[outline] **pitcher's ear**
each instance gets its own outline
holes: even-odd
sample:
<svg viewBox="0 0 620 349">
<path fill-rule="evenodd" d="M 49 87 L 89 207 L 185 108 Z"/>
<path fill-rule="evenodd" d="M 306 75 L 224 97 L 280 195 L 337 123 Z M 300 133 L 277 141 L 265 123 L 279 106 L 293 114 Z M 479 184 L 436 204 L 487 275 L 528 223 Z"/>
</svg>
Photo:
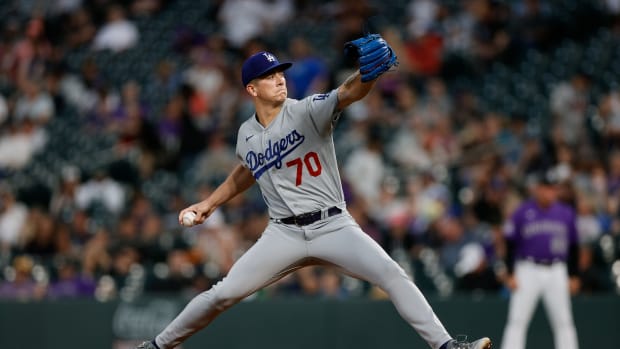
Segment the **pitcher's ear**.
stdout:
<svg viewBox="0 0 620 349">
<path fill-rule="evenodd" d="M 256 97 L 257 95 L 256 87 L 252 84 L 251 83 L 246 86 L 246 90 L 251 96 Z"/>
</svg>

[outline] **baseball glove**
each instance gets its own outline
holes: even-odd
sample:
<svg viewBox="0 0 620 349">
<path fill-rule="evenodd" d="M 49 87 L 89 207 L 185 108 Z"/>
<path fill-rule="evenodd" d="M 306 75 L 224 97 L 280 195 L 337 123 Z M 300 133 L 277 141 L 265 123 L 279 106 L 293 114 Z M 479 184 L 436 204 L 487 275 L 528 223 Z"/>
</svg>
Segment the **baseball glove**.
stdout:
<svg viewBox="0 0 620 349">
<path fill-rule="evenodd" d="M 344 47 L 344 52 L 346 57 L 357 60 L 359 63 L 362 83 L 374 80 L 387 71 L 398 65 L 398 60 L 392 49 L 382 37 L 378 34 L 369 34 L 363 37 L 346 43 Z"/>
</svg>

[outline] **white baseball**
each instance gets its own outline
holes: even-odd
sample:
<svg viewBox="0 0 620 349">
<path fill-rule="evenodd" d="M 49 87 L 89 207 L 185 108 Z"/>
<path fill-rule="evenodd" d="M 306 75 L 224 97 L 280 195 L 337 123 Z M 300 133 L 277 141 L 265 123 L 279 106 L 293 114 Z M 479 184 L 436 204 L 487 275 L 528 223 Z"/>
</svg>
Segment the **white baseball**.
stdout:
<svg viewBox="0 0 620 349">
<path fill-rule="evenodd" d="M 195 213 L 192 211 L 187 211 L 182 217 L 182 221 L 183 225 L 189 227 L 194 225 L 194 221 L 196 217 L 196 213 Z"/>
</svg>

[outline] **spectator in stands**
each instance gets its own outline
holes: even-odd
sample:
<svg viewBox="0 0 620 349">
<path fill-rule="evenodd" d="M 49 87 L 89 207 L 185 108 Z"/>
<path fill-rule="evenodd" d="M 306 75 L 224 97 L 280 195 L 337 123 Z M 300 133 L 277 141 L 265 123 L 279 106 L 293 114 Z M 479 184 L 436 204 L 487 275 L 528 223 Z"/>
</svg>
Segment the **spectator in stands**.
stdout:
<svg viewBox="0 0 620 349">
<path fill-rule="evenodd" d="M 87 113 L 89 125 L 93 132 L 98 132 L 102 130 L 114 134 L 120 131 L 118 125 L 114 123 L 113 114 L 118 107 L 120 102 L 120 97 L 114 89 L 104 83 L 96 86 L 94 90 L 86 92 L 90 94 L 88 97 L 92 97 L 90 108 Z"/>
<path fill-rule="evenodd" d="M 110 248 L 117 251 L 125 248 L 126 247 L 134 249 L 140 247 L 140 229 L 138 220 L 128 215 L 123 215 L 118 221 L 116 229 L 112 233 L 109 245 Z"/>
<path fill-rule="evenodd" d="M 219 182 L 221 179 L 226 177 L 229 172 L 237 163 L 238 159 L 233 148 L 226 140 L 222 134 L 218 133 L 214 133 L 209 138 L 209 143 L 203 152 L 199 155 L 194 164 L 194 170 L 190 170 L 188 174 L 193 181 L 206 180 Z"/>
<path fill-rule="evenodd" d="M 76 244 L 72 241 L 70 227 L 66 223 L 56 220 L 55 243 L 56 254 L 53 256 L 54 260 L 64 258 L 79 260 L 82 251 L 81 250 L 82 246 Z"/>
<path fill-rule="evenodd" d="M 441 217 L 434 226 L 439 249 L 440 263 L 444 271 L 454 271 L 460 258 L 460 252 L 469 241 L 470 243 L 470 238 L 465 232 L 463 227 L 456 217 Z"/>
<path fill-rule="evenodd" d="M 95 233 L 93 229 L 93 225 L 91 217 L 84 211 L 78 208 L 72 213 L 71 220 L 67 223 L 69 224 L 70 234 L 72 242 L 81 248 L 92 238 Z"/>
<path fill-rule="evenodd" d="M 435 28 L 437 24 L 437 19 L 442 5 L 433 0 L 411 0 L 407 6 L 407 13 L 408 19 L 407 30 L 409 34 L 414 37 L 422 36 Z"/>
<path fill-rule="evenodd" d="M 400 179 L 392 175 L 386 175 L 379 187 L 379 191 L 378 202 L 371 206 L 366 207 L 365 209 L 377 223 L 385 228 L 395 227 L 398 230 L 402 228 L 406 231 L 413 218 L 413 208 L 410 198 L 402 194 Z"/>
<path fill-rule="evenodd" d="M 270 32 L 277 26 L 291 19 L 294 14 L 294 8 L 292 0 L 277 0 L 273 1 L 261 0 L 226 0 L 219 9 L 218 18 L 222 24 L 225 36 L 231 46 L 238 49 L 245 45 L 249 40 L 261 36 L 266 35 Z"/>
<path fill-rule="evenodd" d="M 469 292 L 473 291 L 480 292 L 496 292 L 500 290 L 502 285 L 492 267 L 488 261 L 483 247 L 475 242 L 471 242 L 463 246 L 459 252 L 459 258 L 454 267 L 454 273 L 456 277 L 456 291 Z"/>
<path fill-rule="evenodd" d="M 149 75 L 149 82 L 145 84 L 145 95 L 150 97 L 150 100 L 157 103 L 160 101 L 164 101 L 170 99 L 178 91 L 181 81 L 181 75 L 177 72 L 175 64 L 168 60 L 161 60 L 156 66 L 153 74 Z"/>
<path fill-rule="evenodd" d="M 189 68 L 182 73 L 183 82 L 193 87 L 205 99 L 204 103 L 211 104 L 215 104 L 221 91 L 225 75 L 224 65 L 225 67 L 224 57 L 217 52 L 210 49 L 207 44 L 192 48 L 190 53 L 190 57 L 192 64 Z M 207 108 L 204 112 L 210 112 Z"/>
<path fill-rule="evenodd" d="M 100 205 L 108 212 L 116 215 L 120 214 L 125 205 L 125 192 L 121 185 L 109 176 L 106 169 L 100 168 L 95 171 L 92 177 L 77 188 L 76 197 L 77 206 L 82 210 L 92 209 L 94 205 Z"/>
<path fill-rule="evenodd" d="M 421 120 L 417 117 L 419 109 L 417 93 L 410 84 L 402 83 L 395 92 L 396 113 L 395 129 L 393 134 L 387 141 L 387 155 L 389 159 L 396 162 L 399 166 L 408 171 L 412 171 L 418 168 L 428 168 L 431 164 L 431 159 L 422 146 L 422 127 L 419 127 Z"/>
<path fill-rule="evenodd" d="M 585 129 L 586 111 L 588 104 L 588 97 L 590 86 L 590 79 L 584 72 L 577 72 L 571 76 L 570 80 L 561 82 L 554 87 L 550 93 L 549 99 L 551 112 L 553 113 L 553 130 L 558 133 L 554 135 L 556 142 L 564 142 L 570 145 L 575 145 L 587 139 L 584 133 Z"/>
<path fill-rule="evenodd" d="M 6 67 L 8 75 L 11 81 L 19 85 L 26 80 L 41 81 L 43 77 L 48 62 L 52 55 L 53 49 L 45 34 L 45 26 L 43 18 L 33 18 L 28 21 L 23 32 L 25 36 L 15 42 L 9 54 L 5 58 L 4 67 Z"/>
<path fill-rule="evenodd" d="M 444 42 L 444 49 L 446 58 L 463 60 L 468 60 L 472 54 L 473 47 L 475 19 L 472 11 L 465 9 L 460 9 L 452 10 L 447 7 L 442 8 L 447 14 L 441 18 L 440 27 L 443 34 Z M 463 6 L 471 6 L 471 3 L 467 3 Z"/>
<path fill-rule="evenodd" d="M 10 249 L 17 246 L 21 232 L 25 225 L 29 210 L 27 206 L 18 201 L 11 189 L 4 182 L 0 186 L 0 250 L 3 253 L 8 253 Z"/>
<path fill-rule="evenodd" d="M 154 208 L 155 203 L 150 200 L 148 196 L 141 192 L 134 192 L 131 198 L 131 201 L 127 210 L 129 215 L 136 225 L 138 230 L 142 231 L 145 227 L 146 223 L 152 218 L 158 216 L 155 207 Z M 156 225 L 160 225 L 158 221 L 151 221 L 151 223 L 157 223 Z"/>
<path fill-rule="evenodd" d="M 406 58 L 408 65 L 416 76 L 427 77 L 436 75 L 440 72 L 442 65 L 444 44 L 442 34 L 439 30 L 437 20 L 442 10 L 442 6 L 439 2 L 432 0 L 414 0 L 408 5 L 409 15 L 409 21 L 407 25 L 408 37 L 406 41 Z"/>
<path fill-rule="evenodd" d="M 316 93 L 326 90 L 329 79 L 329 70 L 323 59 L 315 53 L 311 44 L 302 36 L 293 37 L 289 42 L 289 52 L 291 53 L 292 59 L 296 64 L 287 70 L 287 82 L 291 98 L 300 99 L 307 95 Z"/>
<path fill-rule="evenodd" d="M 26 225 L 21 234 L 21 252 L 31 255 L 39 257 L 43 263 L 50 264 L 53 258 L 58 251 L 56 237 L 57 230 L 56 223 L 53 218 L 49 214 L 38 209 L 31 209 Z"/>
<path fill-rule="evenodd" d="M 71 298 L 90 298 L 94 296 L 94 292 L 96 288 L 96 283 L 93 277 L 81 274 L 80 271 L 79 261 L 65 258 L 60 258 L 55 264 L 56 276 L 47 288 L 47 297 L 52 299 Z"/>
<path fill-rule="evenodd" d="M 150 275 L 145 284 L 145 290 L 158 293 L 167 292 L 173 292 L 183 294 L 188 294 L 193 286 L 193 280 L 197 271 L 191 261 L 188 254 L 185 250 L 172 249 L 167 255 L 166 263 L 160 263 L 155 265 L 153 269 L 153 275 Z"/>
<path fill-rule="evenodd" d="M 318 277 L 319 289 L 318 293 L 320 298 L 335 299 L 345 299 L 349 297 L 347 289 L 343 285 L 343 281 L 344 277 L 336 270 L 333 268 L 320 268 Z"/>
<path fill-rule="evenodd" d="M 142 97 L 141 90 L 142 92 L 142 87 L 136 80 L 131 80 L 124 83 L 121 89 L 120 100 L 116 110 L 114 111 L 113 116 L 116 120 L 122 124 L 122 121 L 128 117 L 128 115 L 135 111 L 140 118 L 147 118 L 150 111 L 146 102 Z"/>
<path fill-rule="evenodd" d="M 0 138 L 0 170 L 18 170 L 23 168 L 28 165 L 35 154 L 43 149 L 47 141 L 47 135 L 44 129 L 35 125 L 31 120 L 27 119 L 20 122 L 14 123 L 8 126 L 8 132 L 4 134 Z"/>
<path fill-rule="evenodd" d="M 359 198 L 365 201 L 366 205 L 372 210 L 374 205 L 378 203 L 380 187 L 385 175 L 385 165 L 382 156 L 382 142 L 378 127 L 370 127 L 368 131 L 367 142 L 365 146 L 359 148 L 349 157 L 344 166 L 344 174 L 348 179 Z M 360 176 L 361 172 L 365 175 Z"/>
<path fill-rule="evenodd" d="M 92 46 L 94 50 L 110 50 L 113 52 L 120 52 L 134 47 L 139 42 L 139 33 L 136 25 L 127 19 L 124 8 L 119 5 L 110 5 L 107 11 L 107 21 L 98 31 L 94 38 Z"/>
<path fill-rule="evenodd" d="M 142 228 L 138 231 L 139 235 L 137 239 L 137 243 L 141 257 L 141 263 L 149 265 L 154 263 L 165 262 L 167 254 L 174 244 L 174 242 L 169 235 L 164 232 L 161 219 L 157 215 L 150 213 L 143 219 Z"/>
<path fill-rule="evenodd" d="M 494 61 L 508 61 L 514 58 L 510 53 L 511 44 L 513 44 L 511 34 L 508 27 L 509 11 L 508 5 L 504 3 L 490 0 L 474 0 L 469 3 L 467 9 L 472 15 L 474 19 L 472 52 L 474 56 L 481 64 L 482 68 L 486 68 Z"/>
<path fill-rule="evenodd" d="M 82 249 L 82 260 L 81 258 L 82 272 L 87 276 L 94 277 L 98 277 L 106 273 L 110 270 L 112 262 L 112 257 L 109 250 L 108 250 L 110 238 L 110 233 L 104 229 L 99 229 L 88 242 L 84 243 Z"/>
<path fill-rule="evenodd" d="M 41 82 L 28 80 L 24 80 L 22 84 L 21 83 L 23 93 L 17 99 L 14 111 L 14 119 L 17 121 L 22 121 L 28 119 L 35 123 L 37 125 L 45 125 L 54 116 L 55 108 L 52 98 L 47 92 L 42 89 Z"/>
<path fill-rule="evenodd" d="M 444 218 L 449 211 L 449 190 L 436 176 L 431 169 L 423 169 L 418 177 L 411 177 L 408 189 L 414 200 L 414 210 L 415 220 L 414 229 L 417 234 L 424 233 L 438 220 Z M 443 221 L 450 224 L 441 225 L 446 228 L 450 228 L 457 223 L 454 218 Z M 450 233 L 454 230 L 447 229 L 446 232 Z"/>
<path fill-rule="evenodd" d="M 12 279 L 0 283 L 0 299 L 11 299 L 19 301 L 29 301 L 42 299 L 45 295 L 46 289 L 46 285 L 43 283 L 35 281 L 32 276 L 32 271 L 34 266 L 34 262 L 32 258 L 26 255 L 22 255 L 14 258 L 12 268 L 14 275 Z"/>
<path fill-rule="evenodd" d="M 601 98 L 598 108 L 598 115 L 602 124 L 599 130 L 601 134 L 604 150 L 605 151 L 620 149 L 620 91 L 612 91 Z"/>
<path fill-rule="evenodd" d="M 528 136 L 524 139 L 523 152 L 519 160 L 516 170 L 517 173 L 523 174 L 531 173 L 546 167 L 546 166 L 550 166 L 551 161 L 548 154 L 546 154 L 539 138 L 534 136 Z"/>
<path fill-rule="evenodd" d="M 181 146 L 184 119 L 189 120 L 189 116 L 186 113 L 184 101 L 181 95 L 177 95 L 168 101 L 157 124 L 157 133 L 163 148 L 163 153 L 160 159 L 161 165 L 166 166 L 176 166 L 177 156 Z"/>
<path fill-rule="evenodd" d="M 137 296 L 142 291 L 142 287 L 144 284 L 144 272 L 138 263 L 139 261 L 139 254 L 136 248 L 128 246 L 122 246 L 111 253 L 112 260 L 108 274 L 114 282 L 114 288 L 118 293 L 133 297 Z"/>
<path fill-rule="evenodd" d="M 77 9 L 69 14 L 67 22 L 62 24 L 65 26 L 64 39 L 65 44 L 70 48 L 77 48 L 90 42 L 95 37 L 97 30 L 93 22 L 92 15 L 87 9 L 82 7 Z"/>
</svg>

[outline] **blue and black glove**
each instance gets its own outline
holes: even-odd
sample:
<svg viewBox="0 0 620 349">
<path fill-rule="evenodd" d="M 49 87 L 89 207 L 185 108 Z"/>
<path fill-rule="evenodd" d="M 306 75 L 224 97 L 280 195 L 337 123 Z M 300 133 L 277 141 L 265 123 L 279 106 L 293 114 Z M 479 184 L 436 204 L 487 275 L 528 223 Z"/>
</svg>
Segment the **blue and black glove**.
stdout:
<svg viewBox="0 0 620 349">
<path fill-rule="evenodd" d="M 345 56 L 351 59 L 356 59 L 359 63 L 362 83 L 374 80 L 387 71 L 398 65 L 398 60 L 392 49 L 382 37 L 378 34 L 369 34 L 363 37 L 346 43 L 344 47 L 344 52 Z"/>
</svg>

